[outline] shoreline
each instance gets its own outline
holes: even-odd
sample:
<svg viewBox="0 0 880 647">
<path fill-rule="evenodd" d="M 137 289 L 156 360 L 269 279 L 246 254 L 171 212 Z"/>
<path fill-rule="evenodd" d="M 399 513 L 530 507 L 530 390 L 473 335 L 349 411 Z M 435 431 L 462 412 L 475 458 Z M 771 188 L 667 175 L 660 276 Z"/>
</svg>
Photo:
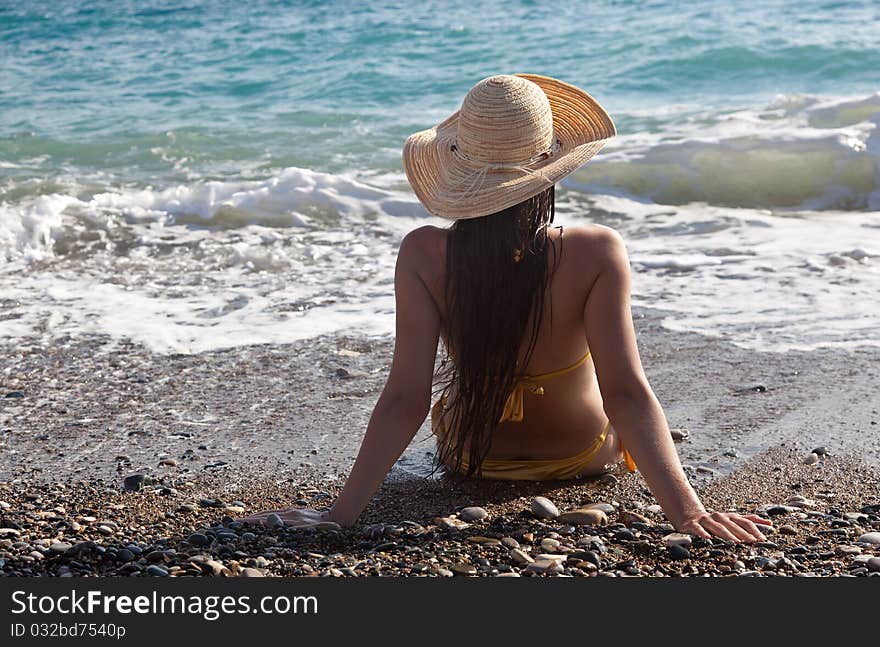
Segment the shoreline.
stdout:
<svg viewBox="0 0 880 647">
<path fill-rule="evenodd" d="M 313 466 L 333 475 L 348 473 L 390 366 L 394 339 L 333 334 L 286 345 L 243 346 L 191 355 L 157 355 L 133 344 L 119 343 L 108 353 L 105 339 L 87 338 L 60 341 L 51 347 L 11 345 L 0 349 L 0 432 L 0 481 L 20 477 L 50 481 L 69 474 L 81 478 L 118 479 L 133 472 L 173 476 L 258 464 L 290 474 Z M 664 330 L 661 311 L 638 309 L 634 317 L 643 364 L 672 429 L 688 429 L 688 438 L 676 446 L 691 478 L 711 478 L 736 471 L 745 459 L 776 445 L 796 446 L 806 452 L 823 445 L 832 453 L 854 453 L 880 468 L 880 402 L 876 402 L 875 386 L 880 380 L 880 348 L 870 347 L 844 352 L 824 348 L 810 352 L 758 353 L 697 334 Z M 424 474 L 434 447 L 428 417 L 397 467 Z"/>
</svg>

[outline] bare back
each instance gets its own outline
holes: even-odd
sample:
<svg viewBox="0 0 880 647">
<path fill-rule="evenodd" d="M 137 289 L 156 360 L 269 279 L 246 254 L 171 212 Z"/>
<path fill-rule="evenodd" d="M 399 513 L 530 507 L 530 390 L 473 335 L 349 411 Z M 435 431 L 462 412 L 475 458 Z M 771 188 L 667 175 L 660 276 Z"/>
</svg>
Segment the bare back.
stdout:
<svg viewBox="0 0 880 647">
<path fill-rule="evenodd" d="M 495 432 L 490 457 L 501 459 L 556 459 L 574 455 L 589 445 L 601 431 L 607 420 L 592 360 L 571 371 L 544 381 L 544 396 L 525 392 L 523 405 L 524 419 L 520 422 L 507 421 L 500 424 Z M 521 366 L 527 350 L 528 338 L 524 340 L 519 352 L 520 373 L 537 374 L 551 372 L 575 363 L 588 349 L 584 323 L 584 309 L 590 287 L 600 268 L 591 259 L 602 258 L 599 247 L 604 244 L 606 228 L 597 225 L 550 227 L 547 232 L 559 261 L 548 287 L 541 326 L 529 365 Z M 420 271 L 444 321 L 448 312 L 444 296 L 447 230 L 431 226 L 432 240 Z M 610 458 L 617 449 L 610 445 L 599 459 Z M 548 264 L 553 264 L 554 254 L 548 253 Z M 454 401 L 454 387 L 449 400 Z"/>
</svg>

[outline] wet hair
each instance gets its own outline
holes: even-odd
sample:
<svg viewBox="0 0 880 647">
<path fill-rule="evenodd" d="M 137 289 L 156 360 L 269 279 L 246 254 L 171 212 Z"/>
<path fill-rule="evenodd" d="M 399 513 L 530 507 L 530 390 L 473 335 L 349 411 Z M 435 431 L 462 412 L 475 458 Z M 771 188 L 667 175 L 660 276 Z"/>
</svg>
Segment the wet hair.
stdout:
<svg viewBox="0 0 880 647">
<path fill-rule="evenodd" d="M 542 322 L 546 292 L 561 257 L 551 243 L 546 230 L 555 217 L 555 187 L 551 186 L 539 194 L 511 207 L 487 216 L 456 220 L 450 227 L 447 241 L 445 294 L 448 316 L 442 323 L 446 336 L 445 355 L 434 377 L 439 386 L 434 393 L 445 392 L 454 381 L 456 388 L 456 398 L 448 400 L 449 409 L 446 415 L 448 433 L 439 442 L 433 471 L 445 465 L 448 470 L 468 476 L 479 476 L 481 465 L 492 447 L 493 433 L 503 413 L 506 401 L 513 388 L 516 374 L 521 372 L 531 358 Z M 519 350 L 527 338 L 528 344 L 523 366 L 516 364 Z M 548 268 L 547 257 L 551 248 L 554 256 L 553 268 Z M 520 261 L 515 261 L 515 250 L 521 250 Z M 469 466 L 461 471 L 465 457 Z M 552 301 L 549 318 L 552 326 Z"/>
</svg>

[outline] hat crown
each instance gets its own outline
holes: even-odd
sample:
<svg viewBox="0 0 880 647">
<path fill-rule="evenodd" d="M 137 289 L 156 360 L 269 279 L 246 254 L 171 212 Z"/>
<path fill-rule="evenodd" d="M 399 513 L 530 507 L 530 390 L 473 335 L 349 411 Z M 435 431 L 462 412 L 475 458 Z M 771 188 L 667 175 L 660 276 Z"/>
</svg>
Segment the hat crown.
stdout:
<svg viewBox="0 0 880 647">
<path fill-rule="evenodd" d="M 482 80 L 469 91 L 459 112 L 457 148 L 468 159 L 484 163 L 515 164 L 525 162 L 550 149 L 553 142 L 553 117 L 549 101 L 545 93 L 536 83 L 520 77 L 511 75 L 495 75 Z"/>
</svg>

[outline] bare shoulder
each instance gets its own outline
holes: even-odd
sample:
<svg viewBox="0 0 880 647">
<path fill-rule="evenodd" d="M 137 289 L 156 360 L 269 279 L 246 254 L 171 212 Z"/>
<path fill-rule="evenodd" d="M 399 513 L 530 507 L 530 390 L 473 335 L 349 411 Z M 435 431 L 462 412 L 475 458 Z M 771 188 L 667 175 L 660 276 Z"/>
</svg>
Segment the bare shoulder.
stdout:
<svg viewBox="0 0 880 647">
<path fill-rule="evenodd" d="M 423 225 L 409 231 L 402 239 L 398 253 L 398 265 L 404 265 L 415 270 L 422 278 L 429 278 L 438 272 L 444 265 L 447 229 L 432 225 Z"/>
<path fill-rule="evenodd" d="M 575 255 L 579 262 L 584 264 L 580 269 L 598 271 L 610 264 L 628 263 L 628 257 L 624 240 L 620 234 L 613 228 L 597 224 L 566 226 L 564 230 L 564 240 L 575 247 Z"/>
</svg>

